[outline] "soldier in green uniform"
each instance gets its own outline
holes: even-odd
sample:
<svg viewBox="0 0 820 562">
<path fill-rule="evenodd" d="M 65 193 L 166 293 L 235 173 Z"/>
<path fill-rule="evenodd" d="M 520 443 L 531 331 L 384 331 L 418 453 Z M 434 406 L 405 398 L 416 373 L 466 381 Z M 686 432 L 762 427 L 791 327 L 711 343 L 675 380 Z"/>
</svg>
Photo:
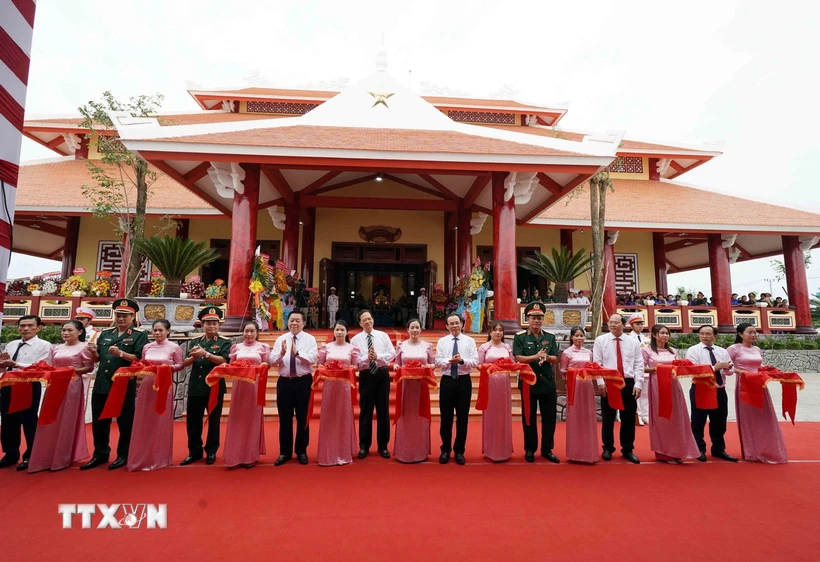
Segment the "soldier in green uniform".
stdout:
<svg viewBox="0 0 820 562">
<path fill-rule="evenodd" d="M 527 290 L 525 289 L 521 291 L 520 304 L 526 304 L 530 303 L 532 299 L 530 297 Z"/>
<path fill-rule="evenodd" d="M 186 424 L 189 454 L 180 464 L 186 466 L 203 458 L 203 443 L 202 439 L 203 417 L 208 405 L 211 390 L 204 380 L 214 367 L 228 362 L 231 346 L 231 341 L 218 335 L 219 323 L 223 316 L 222 309 L 214 307 L 208 307 L 201 310 L 198 315 L 204 330 L 204 336 L 191 340 L 187 357 L 184 361 L 184 366 L 192 366 L 188 387 Z M 216 407 L 208 415 L 208 431 L 204 449 L 207 465 L 213 464 L 216 460 L 216 454 L 220 444 L 220 422 L 226 385 L 225 380 L 220 378 L 218 401 Z"/>
<path fill-rule="evenodd" d="M 518 332 L 513 339 L 513 352 L 516 362 L 529 364 L 537 376 L 537 381 L 530 389 L 530 422 L 529 426 L 522 414 L 522 420 L 524 439 L 525 458 L 527 462 L 535 462 L 535 452 L 538 448 L 537 411 L 539 404 L 542 417 L 542 433 L 541 456 L 557 464 L 561 461 L 553 454 L 556 419 L 557 397 L 553 365 L 558 363 L 558 348 L 555 337 L 541 329 L 545 308 L 542 302 L 531 302 L 524 311 L 529 323 L 529 329 Z M 519 380 L 519 390 L 523 383 Z"/>
<path fill-rule="evenodd" d="M 96 342 L 89 343 L 88 347 L 94 361 L 99 363 L 91 399 L 92 411 L 92 427 L 94 443 L 94 455 L 89 462 L 81 466 L 81 470 L 86 470 L 108 462 L 110 453 L 109 443 L 111 419 L 99 419 L 112 386 L 112 378 L 117 369 L 129 366 L 133 362 L 141 359 L 143 347 L 149 342 L 146 333 L 134 327 L 135 314 L 140 308 L 133 299 L 117 299 L 112 305 L 116 323 L 116 327 L 102 331 Z M 136 379 L 131 379 L 128 384 L 121 414 L 117 421 L 120 434 L 117 449 L 117 458 L 107 467 L 111 470 L 126 466 L 128 455 L 135 409 L 136 389 Z"/>
</svg>

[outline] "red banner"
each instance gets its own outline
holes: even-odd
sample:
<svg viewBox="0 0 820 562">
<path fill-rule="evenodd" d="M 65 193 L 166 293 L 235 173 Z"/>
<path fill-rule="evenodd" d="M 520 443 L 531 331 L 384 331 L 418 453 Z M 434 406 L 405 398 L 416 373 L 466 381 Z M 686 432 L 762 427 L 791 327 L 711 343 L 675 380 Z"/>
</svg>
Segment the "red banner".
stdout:
<svg viewBox="0 0 820 562">
<path fill-rule="evenodd" d="M 603 378 L 607 389 L 607 399 L 610 406 L 615 409 L 623 411 L 624 407 L 621 391 L 625 386 L 624 376 L 616 369 L 607 369 L 594 362 L 584 364 L 583 368 L 577 369 L 568 369 L 567 374 L 567 406 L 574 406 L 576 378 L 591 379 Z"/>
<path fill-rule="evenodd" d="M 480 366 L 480 372 L 479 389 L 476 407 L 479 410 L 486 410 L 488 406 L 489 394 L 489 377 L 493 375 L 499 375 L 504 374 L 511 375 L 518 373 L 520 379 L 524 384 L 521 389 L 522 395 L 522 404 L 523 414 L 526 425 L 530 425 L 530 386 L 534 385 L 538 378 L 529 364 L 521 363 L 516 363 L 505 357 L 497 359 L 494 363 L 484 364 Z"/>
<path fill-rule="evenodd" d="M 314 410 L 314 395 L 320 384 L 325 380 L 337 380 L 347 382 L 351 388 L 351 404 L 354 406 L 358 404 L 357 397 L 356 371 L 354 366 L 346 366 L 336 360 L 332 360 L 322 367 L 317 368 L 313 376 L 313 382 L 311 388 L 311 393 L 308 406 L 308 415 L 306 423 L 306 428 L 313 416 Z"/>
<path fill-rule="evenodd" d="M 692 377 L 695 388 L 695 406 L 700 409 L 712 410 L 718 408 L 717 397 L 717 388 L 713 366 L 702 364 L 698 365 L 687 359 L 675 360 L 670 364 L 658 365 L 656 369 L 658 388 L 658 416 L 670 420 L 673 408 L 672 399 L 672 378 Z"/>
<path fill-rule="evenodd" d="M 8 414 L 15 413 L 31 408 L 33 398 L 32 383 L 40 382 L 44 387 L 51 387 L 49 392 L 45 396 L 39 416 L 38 425 L 46 425 L 54 423 L 70 383 L 76 375 L 74 368 L 57 369 L 44 361 L 40 361 L 21 370 L 7 371 L 0 380 L 0 388 L 9 386 L 11 394 Z"/>
<path fill-rule="evenodd" d="M 168 365 L 153 365 L 149 362 L 140 360 L 133 362 L 130 366 L 119 368 L 113 375 L 111 388 L 103 410 L 100 415 L 100 419 L 118 418 L 121 414 L 129 381 L 133 378 L 141 378 L 147 375 L 155 375 L 153 388 L 157 393 L 155 405 L 155 410 L 158 415 L 165 415 L 167 396 L 172 384 L 172 368 Z"/>
<path fill-rule="evenodd" d="M 761 409 L 765 406 L 764 390 L 770 381 L 780 382 L 782 387 L 782 413 L 783 417 L 795 423 L 795 417 L 797 401 L 797 388 L 804 389 L 805 383 L 797 373 L 791 372 L 783 372 L 774 367 L 761 367 L 757 373 L 742 372 L 740 379 L 740 389 L 741 401 Z"/>
<path fill-rule="evenodd" d="M 402 401 L 403 381 L 408 380 L 421 380 L 421 386 L 419 406 L 419 415 L 431 421 L 431 409 L 430 390 L 436 387 L 437 383 L 433 369 L 424 365 L 418 360 L 413 360 L 400 367 L 398 371 L 394 372 L 394 381 L 397 385 L 396 404 L 395 416 L 393 422 L 394 426 L 402 415 Z"/>
<path fill-rule="evenodd" d="M 217 365 L 206 377 L 206 384 L 211 387 L 209 399 L 208 411 L 211 412 L 216 408 L 219 394 L 219 379 L 251 383 L 257 383 L 257 405 L 265 407 L 267 380 L 269 368 L 267 362 L 256 365 L 245 360 L 237 360 L 232 363 Z"/>
</svg>

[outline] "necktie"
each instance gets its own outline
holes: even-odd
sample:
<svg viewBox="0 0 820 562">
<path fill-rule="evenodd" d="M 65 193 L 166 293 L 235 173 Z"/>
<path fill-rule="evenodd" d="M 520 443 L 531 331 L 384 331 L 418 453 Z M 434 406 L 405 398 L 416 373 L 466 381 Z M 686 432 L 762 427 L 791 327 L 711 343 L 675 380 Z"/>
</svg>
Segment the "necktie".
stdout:
<svg viewBox="0 0 820 562">
<path fill-rule="evenodd" d="M 714 354 L 712 345 L 706 347 L 709 353 L 712 366 L 714 366 L 717 362 L 716 356 Z M 722 375 L 719 370 L 715 370 L 715 375 L 716 383 L 721 386 L 723 385 L 723 379 Z"/>
<path fill-rule="evenodd" d="M 453 363 L 451 366 L 451 375 L 454 379 L 458 377 L 458 363 Z M 458 353 L 458 339 L 454 337 L 453 350 L 453 357 Z"/>
<path fill-rule="evenodd" d="M 373 336 L 371 332 L 367 336 L 367 345 L 368 357 L 370 352 L 373 348 Z M 377 369 L 377 364 L 376 360 L 369 360 L 369 369 L 371 373 L 375 373 Z"/>
<path fill-rule="evenodd" d="M 18 346 L 13 355 L 12 360 L 12 361 L 16 361 L 21 350 L 23 346 L 27 345 L 27 343 L 25 342 L 21 342 Z"/>
<path fill-rule="evenodd" d="M 290 363 L 289 368 L 291 378 L 292 377 L 296 376 L 296 347 L 297 337 L 294 335 L 292 339 L 292 343 L 290 353 Z"/>
<path fill-rule="evenodd" d="M 622 354 L 621 352 L 620 339 L 619 337 L 615 337 L 616 346 L 617 364 L 617 369 L 621 374 L 625 376 Z"/>
</svg>

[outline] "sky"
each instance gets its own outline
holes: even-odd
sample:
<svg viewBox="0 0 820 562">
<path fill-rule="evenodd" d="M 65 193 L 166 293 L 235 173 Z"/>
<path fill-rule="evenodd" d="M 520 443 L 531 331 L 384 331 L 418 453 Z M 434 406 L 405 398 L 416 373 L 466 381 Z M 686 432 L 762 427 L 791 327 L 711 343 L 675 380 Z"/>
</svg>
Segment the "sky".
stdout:
<svg viewBox="0 0 820 562">
<path fill-rule="evenodd" d="M 135 0 L 38 1 L 27 104 L 27 115 L 69 114 L 107 89 L 119 97 L 158 92 L 165 95 L 163 111 L 197 110 L 187 88 L 259 86 L 333 88 L 371 73 L 382 38 L 389 61 L 388 71 L 421 93 L 451 93 L 478 97 L 505 93 L 521 101 L 544 104 L 570 103 L 562 128 L 594 131 L 625 130 L 627 138 L 652 141 L 724 141 L 723 155 L 680 178 L 687 183 L 774 204 L 820 212 L 820 135 L 820 113 L 816 108 L 816 69 L 820 54 L 820 4 L 804 2 L 720 1 L 675 3 L 626 1 L 566 2 L 429 1 L 401 2 L 325 1 L 317 0 L 246 2 Z M 766 259 L 732 265 L 733 286 L 737 292 L 768 290 L 774 272 Z M 58 263 L 14 254 L 8 276 L 21 276 L 59 269 Z M 669 285 L 709 291 L 709 275 L 706 269 L 669 276 Z M 53 157 L 54 153 L 26 139 L 23 148 L 23 160 Z M 820 251 L 816 251 L 808 273 L 810 291 L 820 291 Z M 772 293 L 782 296 L 781 282 L 772 282 Z"/>
</svg>

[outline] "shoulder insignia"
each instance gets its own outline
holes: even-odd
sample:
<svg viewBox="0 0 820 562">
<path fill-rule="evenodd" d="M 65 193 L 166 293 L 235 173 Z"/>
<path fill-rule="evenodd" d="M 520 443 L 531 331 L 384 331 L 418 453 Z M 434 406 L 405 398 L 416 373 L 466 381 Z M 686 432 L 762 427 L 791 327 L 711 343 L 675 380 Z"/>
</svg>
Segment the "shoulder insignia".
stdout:
<svg viewBox="0 0 820 562">
<path fill-rule="evenodd" d="M 516 335 L 522 335 L 526 333 L 527 332 L 526 328 L 525 330 L 522 330 L 516 333 Z"/>
</svg>

